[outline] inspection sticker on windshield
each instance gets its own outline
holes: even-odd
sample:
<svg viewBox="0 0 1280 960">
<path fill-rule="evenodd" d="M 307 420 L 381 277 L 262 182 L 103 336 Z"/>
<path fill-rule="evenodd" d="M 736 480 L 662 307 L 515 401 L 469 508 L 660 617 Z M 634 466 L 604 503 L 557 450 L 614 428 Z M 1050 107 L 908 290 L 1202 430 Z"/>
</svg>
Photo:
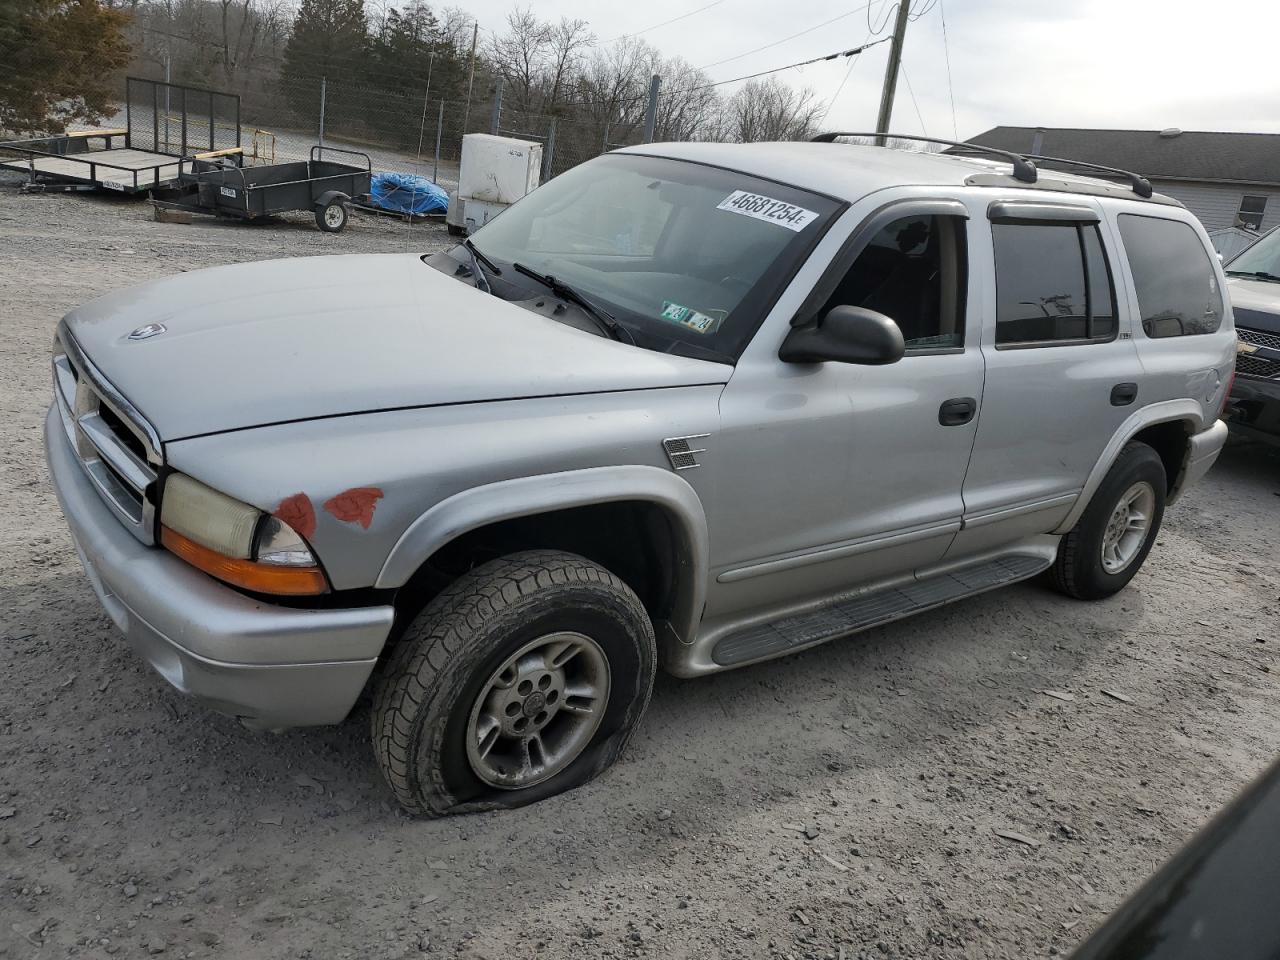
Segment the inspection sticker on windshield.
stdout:
<svg viewBox="0 0 1280 960">
<path fill-rule="evenodd" d="M 690 308 L 670 301 L 664 301 L 662 311 L 660 315 L 663 320 L 679 324 L 700 333 L 711 333 L 717 328 L 722 318 L 713 317 Z"/>
<path fill-rule="evenodd" d="M 728 211 L 779 225 L 796 232 L 800 231 L 818 216 L 817 212 L 768 197 L 737 189 L 718 205 L 717 209 Z"/>
</svg>

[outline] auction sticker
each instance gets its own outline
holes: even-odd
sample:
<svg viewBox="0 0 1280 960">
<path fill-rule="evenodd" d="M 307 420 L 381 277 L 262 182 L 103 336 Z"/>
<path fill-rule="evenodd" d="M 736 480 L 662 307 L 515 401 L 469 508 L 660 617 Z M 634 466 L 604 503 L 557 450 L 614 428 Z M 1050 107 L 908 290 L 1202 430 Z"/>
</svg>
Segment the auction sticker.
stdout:
<svg viewBox="0 0 1280 960">
<path fill-rule="evenodd" d="M 817 212 L 765 196 L 743 191 L 738 189 L 717 205 L 717 209 L 735 213 L 779 225 L 798 233 L 818 216 Z"/>
</svg>

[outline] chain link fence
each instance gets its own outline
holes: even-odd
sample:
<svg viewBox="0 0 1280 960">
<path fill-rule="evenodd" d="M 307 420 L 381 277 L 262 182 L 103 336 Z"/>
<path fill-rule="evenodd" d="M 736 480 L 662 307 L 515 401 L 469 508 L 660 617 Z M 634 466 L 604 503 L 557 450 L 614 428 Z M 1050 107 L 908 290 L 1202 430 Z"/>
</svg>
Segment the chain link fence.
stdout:
<svg viewBox="0 0 1280 960">
<path fill-rule="evenodd" d="M 502 97 L 500 88 L 477 92 L 471 101 L 443 98 L 426 87 L 395 90 L 327 79 L 293 79 L 274 76 L 241 85 L 241 144 L 246 164 L 263 164 L 305 159 L 314 144 L 368 153 L 374 171 L 403 172 L 426 177 L 448 189 L 456 187 L 463 135 L 474 132 L 493 133 L 539 143 L 543 146 L 543 181 L 602 153 L 641 141 L 643 117 L 622 118 L 602 109 L 592 118 L 554 116 L 523 108 L 519 103 Z"/>
</svg>

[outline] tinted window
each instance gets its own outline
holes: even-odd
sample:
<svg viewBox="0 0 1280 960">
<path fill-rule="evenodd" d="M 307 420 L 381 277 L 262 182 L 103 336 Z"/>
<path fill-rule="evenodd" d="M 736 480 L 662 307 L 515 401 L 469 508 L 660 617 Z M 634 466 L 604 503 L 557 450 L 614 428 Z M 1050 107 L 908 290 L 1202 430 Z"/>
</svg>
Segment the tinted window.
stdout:
<svg viewBox="0 0 1280 960">
<path fill-rule="evenodd" d="M 1128 214 L 1118 218 L 1137 294 L 1144 333 L 1153 338 L 1212 333 L 1220 327 L 1223 311 L 1223 302 L 1215 271 L 1198 234 L 1189 224 L 1178 221 Z"/>
<path fill-rule="evenodd" d="M 908 350 L 924 350 L 962 347 L 964 343 L 964 301 L 966 262 L 964 251 L 964 218 L 927 215 L 897 219 L 880 230 L 856 259 L 821 312 L 842 304 L 869 308 L 892 318 L 902 331 Z"/>
<path fill-rule="evenodd" d="M 1023 344 L 1111 338 L 1115 335 L 1116 325 L 1112 282 L 1096 226 L 1091 224 L 1023 223 L 1010 222 L 992 224 L 997 286 L 997 344 Z"/>
</svg>

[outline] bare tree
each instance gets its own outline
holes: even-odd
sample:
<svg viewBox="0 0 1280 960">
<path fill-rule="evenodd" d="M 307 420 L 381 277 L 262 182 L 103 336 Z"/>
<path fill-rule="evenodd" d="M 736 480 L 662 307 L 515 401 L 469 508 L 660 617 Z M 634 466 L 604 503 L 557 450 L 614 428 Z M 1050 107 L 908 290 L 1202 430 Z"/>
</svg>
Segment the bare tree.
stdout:
<svg viewBox="0 0 1280 960">
<path fill-rule="evenodd" d="M 578 70 L 586 50 L 595 41 L 586 21 L 565 19 L 556 24 L 539 20 L 530 9 L 517 7 L 508 15 L 506 31 L 489 42 L 487 52 L 492 68 L 501 76 L 518 109 L 528 113 L 547 114 L 555 111 Z"/>
<path fill-rule="evenodd" d="M 724 131 L 726 138 L 741 142 L 810 139 L 815 133 L 824 108 L 811 89 L 795 90 L 774 75 L 762 80 L 750 80 L 725 103 L 726 126 Z"/>
</svg>

